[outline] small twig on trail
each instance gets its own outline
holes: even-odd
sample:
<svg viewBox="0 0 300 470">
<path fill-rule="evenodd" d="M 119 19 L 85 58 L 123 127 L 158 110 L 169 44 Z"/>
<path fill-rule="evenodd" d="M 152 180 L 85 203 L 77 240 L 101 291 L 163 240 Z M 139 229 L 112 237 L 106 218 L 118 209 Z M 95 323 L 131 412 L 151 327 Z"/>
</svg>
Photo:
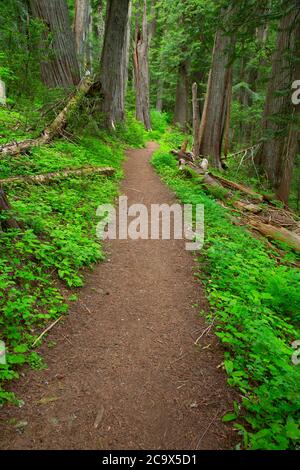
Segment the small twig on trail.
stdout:
<svg viewBox="0 0 300 470">
<path fill-rule="evenodd" d="M 89 314 L 92 314 L 91 310 L 89 309 L 85 303 L 81 302 L 80 302 L 82 306 L 86 309 Z"/>
<path fill-rule="evenodd" d="M 193 343 L 197 346 L 201 338 L 210 331 L 213 326 L 215 319 L 215 317 L 212 322 L 201 334 L 196 340 L 196 341 Z"/>
<path fill-rule="evenodd" d="M 97 429 L 102 421 L 104 415 L 104 411 L 105 411 L 103 404 L 97 414 L 94 424 L 94 428 Z"/>
<path fill-rule="evenodd" d="M 40 334 L 40 336 L 33 342 L 32 347 L 34 347 L 41 338 L 42 340 L 42 337 L 56 325 L 63 317 L 61 316 Z"/>
<path fill-rule="evenodd" d="M 199 450 L 199 447 L 203 439 L 217 418 L 219 414 L 219 410 L 214 417 L 205 430 L 202 435 L 199 439 L 198 444 L 197 442 L 196 450 Z"/>
<path fill-rule="evenodd" d="M 144 193 L 142 191 L 132 188 L 127 188 L 127 190 L 136 191 L 134 192 Z"/>
</svg>

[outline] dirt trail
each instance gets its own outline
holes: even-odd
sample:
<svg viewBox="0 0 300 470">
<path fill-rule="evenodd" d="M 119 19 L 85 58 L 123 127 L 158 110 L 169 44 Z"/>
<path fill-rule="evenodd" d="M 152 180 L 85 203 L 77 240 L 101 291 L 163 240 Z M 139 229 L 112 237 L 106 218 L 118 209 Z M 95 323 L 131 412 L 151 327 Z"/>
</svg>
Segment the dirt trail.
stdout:
<svg viewBox="0 0 300 470">
<path fill-rule="evenodd" d="M 205 321 L 198 315 L 200 308 L 205 308 L 205 300 L 199 284 L 193 275 L 193 256 L 185 250 L 183 241 L 150 241 L 107 241 L 108 259 L 87 276 L 86 285 L 81 291 L 78 303 L 72 306 L 68 318 L 53 329 L 48 339 L 58 344 L 54 349 L 41 348 L 49 369 L 42 371 L 28 371 L 16 386 L 17 395 L 26 402 L 22 408 L 7 407 L 1 411 L 2 425 L 0 443 L 2 449 L 226 449 L 233 447 L 235 437 L 230 427 L 221 423 L 220 417 L 232 407 L 232 393 L 226 385 L 226 377 L 219 365 L 223 359 L 223 351 L 212 332 L 202 338 L 199 349 L 194 346 L 194 341 L 206 327 Z M 174 203 L 176 198 L 162 183 L 148 162 L 156 144 L 149 144 L 147 149 L 130 151 L 124 167 L 126 176 L 122 186 L 122 193 L 128 195 L 130 203 Z M 7 423 L 13 419 L 29 423 L 19 428 Z"/>
</svg>

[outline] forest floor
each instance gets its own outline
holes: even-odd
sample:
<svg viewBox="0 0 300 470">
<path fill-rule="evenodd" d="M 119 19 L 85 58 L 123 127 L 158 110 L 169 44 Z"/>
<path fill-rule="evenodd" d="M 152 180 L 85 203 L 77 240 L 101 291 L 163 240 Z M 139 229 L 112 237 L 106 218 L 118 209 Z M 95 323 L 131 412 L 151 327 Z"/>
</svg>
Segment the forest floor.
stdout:
<svg viewBox="0 0 300 470">
<path fill-rule="evenodd" d="M 231 449 L 238 439 L 231 426 L 221 423 L 221 417 L 231 408 L 235 393 L 226 383 L 226 374 L 221 365 L 225 352 L 213 332 L 208 332 L 197 348 L 193 343 L 206 327 L 205 319 L 198 312 L 208 307 L 205 298 L 193 271 L 196 267 L 191 254 L 184 249 L 184 241 L 117 240 L 106 242 L 107 259 L 90 273 L 76 303 L 71 306 L 69 316 L 52 330 L 50 338 L 57 346 L 52 349 L 40 346 L 48 368 L 41 371 L 27 370 L 25 375 L 14 385 L 15 394 L 25 402 L 21 409 L 8 404 L 1 412 L 3 421 L 0 449 Z M 121 189 L 122 194 L 128 195 L 128 204 L 143 203 L 148 207 L 153 203 L 175 203 L 175 196 L 162 182 L 149 163 L 156 144 L 149 144 L 147 149 L 129 151 L 124 165 L 125 177 Z"/>
</svg>

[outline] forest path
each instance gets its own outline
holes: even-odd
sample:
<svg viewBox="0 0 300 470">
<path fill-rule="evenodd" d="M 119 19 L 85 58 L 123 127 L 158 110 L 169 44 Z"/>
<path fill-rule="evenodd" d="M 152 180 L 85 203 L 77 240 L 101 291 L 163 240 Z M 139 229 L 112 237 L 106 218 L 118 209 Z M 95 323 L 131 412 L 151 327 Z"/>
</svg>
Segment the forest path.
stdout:
<svg viewBox="0 0 300 470">
<path fill-rule="evenodd" d="M 85 287 L 81 290 L 78 302 L 71 307 L 69 317 L 53 329 L 48 339 L 57 343 L 54 349 L 41 346 L 48 369 L 41 371 L 26 371 L 26 376 L 16 383 L 16 394 L 26 402 L 22 408 L 6 407 L 1 412 L 2 423 L 0 449 L 228 449 L 232 447 L 236 439 L 230 427 L 221 422 L 222 415 L 232 407 L 233 394 L 226 384 L 225 372 L 218 365 L 223 361 L 223 350 L 212 332 L 203 336 L 197 349 L 193 343 L 206 327 L 205 319 L 199 317 L 199 310 L 206 307 L 204 295 L 193 273 L 193 259 L 191 253 L 185 250 L 184 241 L 117 241 L 106 242 L 108 259 L 87 276 Z M 129 151 L 124 167 L 125 175 L 121 192 L 129 197 L 128 203 L 145 203 L 148 207 L 153 203 L 175 203 L 175 197 L 155 173 L 148 161 L 156 145 L 151 142 L 146 149 Z"/>
</svg>

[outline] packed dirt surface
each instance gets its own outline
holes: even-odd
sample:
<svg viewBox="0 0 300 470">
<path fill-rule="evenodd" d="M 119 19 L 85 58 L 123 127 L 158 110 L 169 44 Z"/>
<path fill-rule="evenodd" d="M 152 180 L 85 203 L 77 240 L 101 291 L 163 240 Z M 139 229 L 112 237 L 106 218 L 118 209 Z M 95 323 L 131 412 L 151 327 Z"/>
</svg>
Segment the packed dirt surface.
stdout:
<svg viewBox="0 0 300 470">
<path fill-rule="evenodd" d="M 1 410 L 0 449 L 105 449 L 109 450 L 136 449 L 231 449 L 237 440 L 230 425 L 222 424 L 221 419 L 225 412 L 232 409 L 233 393 L 226 384 L 226 377 L 222 367 L 223 349 L 210 329 L 195 346 L 194 342 L 208 326 L 199 314 L 200 310 L 207 308 L 201 287 L 194 274 L 195 265 L 192 254 L 185 250 L 185 241 L 117 240 L 106 242 L 107 259 L 87 275 L 85 287 L 80 291 L 78 303 L 71 305 L 69 316 L 52 329 L 47 341 L 55 342 L 56 346 L 50 349 L 44 344 L 41 348 L 48 368 L 41 371 L 26 370 L 24 376 L 12 386 L 18 397 L 25 401 L 21 408 L 7 406 Z M 175 203 L 175 197 L 154 172 L 148 161 L 156 145 L 151 142 L 146 149 L 129 151 L 124 167 L 125 175 L 121 193 L 128 196 L 128 203 L 143 203 L 149 207 L 152 203 Z"/>
</svg>

